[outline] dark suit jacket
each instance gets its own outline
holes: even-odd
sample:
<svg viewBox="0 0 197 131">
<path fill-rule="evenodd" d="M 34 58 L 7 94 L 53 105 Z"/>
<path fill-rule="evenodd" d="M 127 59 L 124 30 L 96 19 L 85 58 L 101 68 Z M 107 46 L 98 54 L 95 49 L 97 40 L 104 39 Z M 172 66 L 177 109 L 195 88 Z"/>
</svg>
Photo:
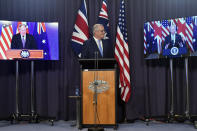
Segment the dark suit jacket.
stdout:
<svg viewBox="0 0 197 131">
<path fill-rule="evenodd" d="M 180 35 L 178 34 L 176 34 L 175 39 L 175 44 L 171 39 L 171 34 L 167 36 L 166 36 L 164 44 L 164 50 L 165 48 L 165 47 L 168 43 L 169 45 L 167 49 L 172 49 L 170 48 L 175 47 L 180 48 L 180 43 L 184 45 L 182 46 L 185 47 L 185 46 Z"/>
<path fill-rule="evenodd" d="M 33 36 L 29 34 L 26 34 L 26 40 L 25 47 L 23 48 L 22 40 L 21 39 L 21 35 L 19 34 L 17 34 L 13 36 L 11 44 L 11 49 L 33 49 L 37 49 L 37 45 Z"/>
<path fill-rule="evenodd" d="M 95 58 L 95 52 L 98 52 L 98 58 L 114 58 L 114 49 L 112 45 L 107 41 L 109 40 L 102 40 L 103 48 L 103 57 L 102 57 L 98 47 L 96 43 L 96 42 L 93 37 L 89 39 L 90 40 L 85 41 L 83 46 L 82 49 L 81 58 L 88 59 Z"/>
</svg>

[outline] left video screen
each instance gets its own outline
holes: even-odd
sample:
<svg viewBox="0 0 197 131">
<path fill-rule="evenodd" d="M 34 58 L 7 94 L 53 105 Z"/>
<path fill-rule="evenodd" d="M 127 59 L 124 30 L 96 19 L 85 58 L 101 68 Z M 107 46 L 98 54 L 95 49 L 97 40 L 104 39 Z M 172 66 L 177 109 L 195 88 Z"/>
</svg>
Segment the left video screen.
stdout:
<svg viewBox="0 0 197 131">
<path fill-rule="evenodd" d="M 58 22 L 34 22 L 14 21 L 10 21 L 0 20 L 0 60 L 52 60 L 59 60 L 59 51 Z"/>
</svg>

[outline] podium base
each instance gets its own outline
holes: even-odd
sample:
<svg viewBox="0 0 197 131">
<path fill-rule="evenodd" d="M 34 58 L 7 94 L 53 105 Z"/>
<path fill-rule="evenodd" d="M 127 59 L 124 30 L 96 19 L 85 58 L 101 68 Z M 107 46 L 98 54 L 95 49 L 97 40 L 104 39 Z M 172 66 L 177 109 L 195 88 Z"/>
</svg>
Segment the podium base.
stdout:
<svg viewBox="0 0 197 131">
<path fill-rule="evenodd" d="M 104 128 L 100 127 L 94 127 L 92 128 L 88 128 L 88 131 L 104 131 Z"/>
</svg>

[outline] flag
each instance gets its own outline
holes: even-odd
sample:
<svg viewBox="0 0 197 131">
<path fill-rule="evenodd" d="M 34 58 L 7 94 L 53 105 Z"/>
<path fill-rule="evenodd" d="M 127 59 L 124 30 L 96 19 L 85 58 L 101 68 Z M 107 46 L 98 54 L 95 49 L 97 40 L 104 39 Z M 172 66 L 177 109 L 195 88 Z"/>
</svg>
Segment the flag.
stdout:
<svg viewBox="0 0 197 131">
<path fill-rule="evenodd" d="M 120 6 L 120 10 L 118 22 L 117 29 L 116 39 L 115 48 L 115 57 L 119 65 L 120 71 L 120 76 L 119 74 L 120 79 L 120 83 L 119 83 L 121 90 L 121 99 L 126 102 L 128 102 L 129 99 L 131 94 L 130 77 L 130 68 L 129 55 L 128 38 L 126 25 L 125 10 L 125 5 L 124 0 L 121 0 Z"/>
<path fill-rule="evenodd" d="M 147 24 L 144 24 L 144 54 L 147 54 L 147 40 L 146 36 L 148 32 L 147 31 Z"/>
<path fill-rule="evenodd" d="M 168 20 L 162 20 L 162 41 L 164 42 L 165 41 L 165 37 L 169 35 L 170 33 L 169 28 L 169 24 Z"/>
<path fill-rule="evenodd" d="M 186 20 L 186 32 L 185 30 L 186 34 L 186 42 L 189 46 L 189 49 L 193 52 L 194 52 L 193 45 L 193 41 L 192 43 L 193 39 L 193 21 L 192 17 L 187 17 Z"/>
<path fill-rule="evenodd" d="M 105 35 L 104 39 L 109 39 L 109 22 L 108 15 L 107 4 L 107 0 L 103 0 L 101 9 L 99 15 L 98 19 L 98 23 L 103 25 L 105 29 L 106 32 Z"/>
<path fill-rule="evenodd" d="M 154 21 L 156 22 L 152 23 L 152 26 L 154 30 L 154 39 L 156 40 L 157 46 L 157 50 L 158 54 L 161 54 L 162 48 L 162 25 L 160 21 Z"/>
<path fill-rule="evenodd" d="M 193 43 L 192 41 L 194 50 L 195 52 L 197 49 L 197 16 L 194 16 L 193 19 Z"/>
<path fill-rule="evenodd" d="M 43 50 L 44 58 L 46 60 L 50 60 L 50 53 L 49 48 L 48 37 L 46 27 L 44 22 L 35 22 L 34 30 L 33 35 L 36 41 L 38 48 L 39 49 Z"/>
<path fill-rule="evenodd" d="M 28 23 L 26 22 L 19 22 L 17 23 L 17 27 L 16 34 L 20 33 L 19 32 L 19 25 L 23 24 L 26 25 L 26 32 L 29 33 Z"/>
<path fill-rule="evenodd" d="M 11 24 L 7 25 L 3 25 L 2 27 L 0 39 L 0 59 L 7 59 L 6 52 L 9 48 L 10 49 L 12 37 L 13 37 L 13 29 Z"/>
<path fill-rule="evenodd" d="M 153 28 L 150 23 L 151 22 L 148 22 L 144 24 L 144 54 L 149 54 L 157 52 L 157 45 L 155 40 L 154 39 L 154 32 Z"/>
<path fill-rule="evenodd" d="M 87 12 L 86 1 L 84 0 L 83 1 L 79 10 L 78 11 L 78 12 L 74 28 L 72 35 L 71 44 L 74 52 L 77 56 L 81 57 L 82 46 L 83 46 L 84 41 L 88 40 L 89 36 L 88 22 L 87 17 Z"/>
</svg>

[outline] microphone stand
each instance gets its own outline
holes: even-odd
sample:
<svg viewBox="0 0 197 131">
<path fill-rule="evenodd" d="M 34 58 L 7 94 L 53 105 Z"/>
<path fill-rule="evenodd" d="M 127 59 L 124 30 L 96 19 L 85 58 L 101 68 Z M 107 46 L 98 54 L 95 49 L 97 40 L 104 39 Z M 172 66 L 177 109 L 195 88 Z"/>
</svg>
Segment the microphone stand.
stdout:
<svg viewBox="0 0 197 131">
<path fill-rule="evenodd" d="M 98 120 L 99 121 L 97 109 L 97 94 L 98 96 L 97 91 L 97 87 L 99 83 L 98 82 L 98 71 L 97 73 L 98 67 L 98 52 L 97 51 L 93 53 L 95 53 L 95 59 L 94 63 L 96 64 L 94 64 L 96 72 L 95 70 L 94 75 L 94 94 L 93 98 L 94 110 L 94 127 L 92 128 L 88 128 L 88 131 L 104 131 L 104 128 L 102 127 L 98 127 L 97 122 L 97 118 Z"/>
</svg>

